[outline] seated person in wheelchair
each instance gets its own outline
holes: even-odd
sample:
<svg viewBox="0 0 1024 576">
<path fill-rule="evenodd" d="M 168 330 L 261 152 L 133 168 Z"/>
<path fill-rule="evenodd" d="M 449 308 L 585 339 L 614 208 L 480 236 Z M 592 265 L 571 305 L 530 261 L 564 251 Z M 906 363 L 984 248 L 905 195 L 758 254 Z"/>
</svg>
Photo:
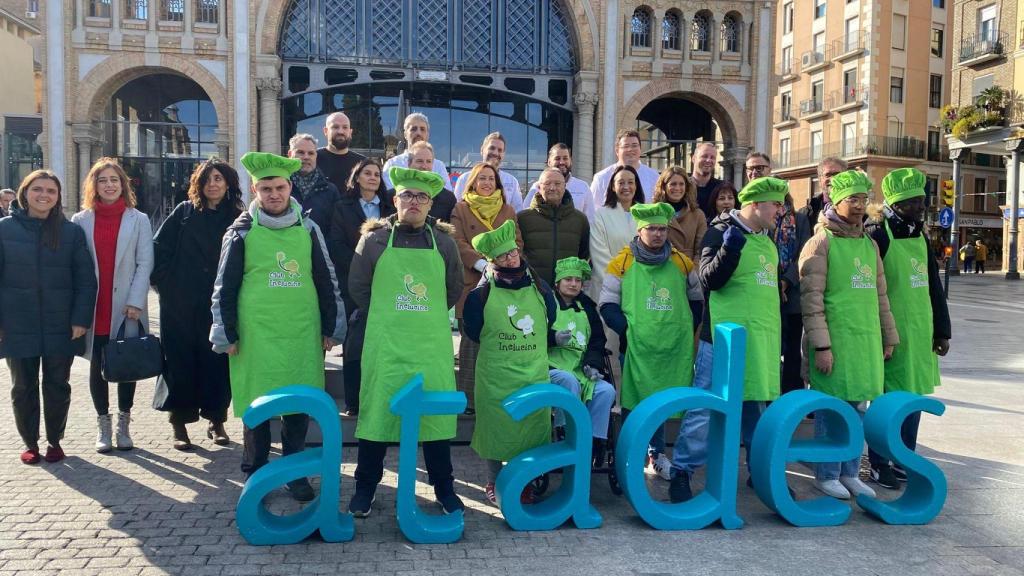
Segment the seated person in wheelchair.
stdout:
<svg viewBox="0 0 1024 576">
<path fill-rule="evenodd" d="M 605 353 L 606 338 L 601 320 L 594 301 L 581 291 L 583 282 L 591 277 L 591 268 L 587 262 L 574 256 L 557 261 L 555 271 L 555 283 L 558 307 L 556 319 L 552 327 L 554 342 L 549 342 L 548 352 L 551 382 L 568 390 L 579 397 L 589 409 L 593 430 L 593 452 L 596 467 L 602 466 L 608 435 L 610 413 L 616 394 L 614 386 L 604 379 Z M 556 410 L 555 419 L 555 428 L 564 428 L 565 418 L 561 410 Z"/>
</svg>

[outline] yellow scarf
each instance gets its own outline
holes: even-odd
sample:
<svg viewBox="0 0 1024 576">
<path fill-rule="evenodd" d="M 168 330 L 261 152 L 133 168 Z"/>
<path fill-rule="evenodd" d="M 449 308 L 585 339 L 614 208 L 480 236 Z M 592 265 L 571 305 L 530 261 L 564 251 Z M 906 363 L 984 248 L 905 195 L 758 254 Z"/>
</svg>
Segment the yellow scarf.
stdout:
<svg viewBox="0 0 1024 576">
<path fill-rule="evenodd" d="M 489 230 L 494 230 L 494 221 L 504 204 L 504 197 L 500 190 L 496 190 L 489 196 L 482 196 L 470 191 L 465 192 L 464 199 L 467 203 L 471 211 Z"/>
</svg>

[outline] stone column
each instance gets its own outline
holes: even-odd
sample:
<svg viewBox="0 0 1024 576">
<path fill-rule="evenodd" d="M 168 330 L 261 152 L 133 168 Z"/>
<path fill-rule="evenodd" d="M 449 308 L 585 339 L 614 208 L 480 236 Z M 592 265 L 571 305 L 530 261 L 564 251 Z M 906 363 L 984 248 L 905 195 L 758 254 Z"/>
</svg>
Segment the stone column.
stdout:
<svg viewBox="0 0 1024 576">
<path fill-rule="evenodd" d="M 259 135 L 258 139 L 260 151 L 276 153 L 281 154 L 280 113 L 280 96 L 282 89 L 282 82 L 280 78 L 273 77 L 256 78 L 256 85 L 259 96 Z"/>
<path fill-rule="evenodd" d="M 1009 180 L 1010 185 L 1008 191 L 1010 195 L 1009 235 L 1008 250 L 1008 265 L 1005 278 L 1009 280 L 1020 280 L 1020 275 L 1018 269 L 1019 209 L 1020 171 L 1021 152 L 1024 147 L 1024 139 L 1013 139 L 1006 142 L 1006 149 L 1011 152 L 1010 161 L 1011 172 Z"/>
<path fill-rule="evenodd" d="M 64 195 L 65 210 L 76 211 L 81 207 L 80 193 L 84 187 L 85 180 L 93 162 L 93 148 L 101 143 L 102 134 L 99 128 L 89 123 L 80 123 L 72 125 L 72 138 L 76 148 L 77 156 L 77 186 L 64 188 L 68 192 Z"/>
<path fill-rule="evenodd" d="M 744 164 L 749 148 L 745 147 L 733 147 L 723 152 L 723 176 L 725 180 L 730 180 L 738 190 L 742 188 L 744 184 Z"/>
<path fill-rule="evenodd" d="M 595 108 L 598 101 L 597 93 L 585 92 L 577 92 L 574 96 L 574 103 L 577 109 L 575 122 L 576 130 L 576 138 L 573 148 L 573 174 L 582 179 L 588 181 L 592 178 L 594 171 L 594 120 Z"/>
<path fill-rule="evenodd" d="M 230 163 L 232 162 L 230 155 L 230 132 L 226 129 L 219 129 L 214 132 L 214 143 L 217 148 L 217 155 L 222 161 Z"/>
<path fill-rule="evenodd" d="M 952 265 L 948 266 L 948 274 L 955 276 L 960 274 L 958 261 L 959 249 L 958 239 L 959 233 L 959 218 L 961 210 L 962 188 L 962 164 L 961 155 L 965 152 L 969 152 L 969 148 L 957 148 L 949 150 L 949 156 L 953 164 L 954 199 L 953 210 L 953 220 L 950 231 L 950 241 Z"/>
</svg>

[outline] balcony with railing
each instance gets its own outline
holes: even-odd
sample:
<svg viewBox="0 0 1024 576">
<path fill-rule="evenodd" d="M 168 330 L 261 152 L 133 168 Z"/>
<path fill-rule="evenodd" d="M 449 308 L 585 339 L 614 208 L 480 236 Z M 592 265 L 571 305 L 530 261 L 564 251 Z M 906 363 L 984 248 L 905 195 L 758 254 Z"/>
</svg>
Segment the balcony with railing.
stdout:
<svg viewBox="0 0 1024 576">
<path fill-rule="evenodd" d="M 831 97 L 833 105 L 832 112 L 844 112 L 855 109 L 867 104 L 869 91 L 868 86 L 847 86 L 832 93 Z"/>
<path fill-rule="evenodd" d="M 776 73 L 779 77 L 779 83 L 790 81 L 797 77 L 797 70 L 794 59 L 790 58 L 791 59 L 784 59 L 777 63 L 776 68 Z"/>
<path fill-rule="evenodd" d="M 924 160 L 926 156 L 926 142 L 913 137 L 895 137 L 876 135 L 858 135 L 851 138 L 828 142 L 815 146 L 810 146 L 790 150 L 788 156 L 776 158 L 773 165 L 776 170 L 796 169 L 812 166 L 826 156 L 836 156 L 848 160 L 869 155 L 918 160 Z M 948 150 L 942 147 L 941 156 L 948 160 Z"/>
<path fill-rule="evenodd" d="M 817 98 L 812 98 L 801 101 L 799 111 L 799 119 L 804 120 L 811 121 L 826 117 L 830 114 L 830 110 L 832 106 L 832 97 L 825 98 L 819 97 Z"/>
<path fill-rule="evenodd" d="M 798 119 L 793 113 L 791 105 L 778 107 L 775 111 L 773 127 L 777 129 L 789 127 L 798 123 Z"/>
<path fill-rule="evenodd" d="M 863 54 L 865 50 L 865 38 L 866 34 L 861 30 L 855 30 L 835 41 L 833 46 L 834 60 L 841 62 Z"/>
<path fill-rule="evenodd" d="M 822 69 L 826 67 L 830 64 L 830 60 L 832 49 L 827 46 L 821 46 L 804 52 L 801 56 L 801 73 L 811 73 Z"/>
<path fill-rule="evenodd" d="M 865 138 L 861 152 L 865 154 L 901 158 L 924 160 L 926 143 L 918 138 L 905 136 L 897 137 L 874 135 L 869 135 Z"/>
<path fill-rule="evenodd" d="M 959 61 L 960 66 L 975 66 L 1003 57 L 1008 43 L 1008 34 L 1004 32 L 994 32 L 969 36 L 962 39 L 960 44 Z"/>
<path fill-rule="evenodd" d="M 126 45 L 141 44 L 145 41 L 135 33 L 153 32 L 197 33 L 201 36 L 195 41 L 198 48 L 212 48 L 215 43 L 209 40 L 204 40 L 202 36 L 225 36 L 223 26 L 225 3 L 221 0 L 125 0 L 115 3 L 110 0 L 76 0 L 77 12 L 84 16 L 76 20 L 76 27 L 86 29 L 86 41 L 101 40 L 108 31 L 119 31 L 125 34 L 122 43 Z M 116 8 L 118 17 L 112 18 L 111 9 Z"/>
</svg>

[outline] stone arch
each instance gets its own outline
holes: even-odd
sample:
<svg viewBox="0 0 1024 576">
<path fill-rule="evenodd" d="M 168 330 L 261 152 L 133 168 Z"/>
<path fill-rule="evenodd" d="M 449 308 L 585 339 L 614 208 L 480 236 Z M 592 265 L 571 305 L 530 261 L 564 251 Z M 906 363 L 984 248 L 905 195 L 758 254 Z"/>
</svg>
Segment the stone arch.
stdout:
<svg viewBox="0 0 1024 576">
<path fill-rule="evenodd" d="M 72 122 L 78 123 L 89 122 L 101 119 L 104 108 L 116 91 L 129 82 L 138 78 L 152 74 L 167 73 L 184 77 L 193 80 L 207 93 L 216 110 L 219 129 L 227 129 L 231 121 L 229 110 L 227 92 L 221 81 L 205 68 L 180 56 L 165 54 L 158 55 L 155 63 L 147 61 L 146 55 L 140 53 L 112 55 L 90 71 L 79 84 L 81 90 L 77 97 Z"/>
<path fill-rule="evenodd" d="M 733 95 L 717 83 L 706 80 L 694 80 L 662 78 L 649 83 L 635 94 L 625 105 L 619 120 L 619 128 L 634 128 L 636 119 L 647 104 L 659 98 L 668 97 L 678 97 L 697 103 L 710 113 L 722 132 L 727 147 L 745 146 L 751 139 L 746 114 Z"/>
<path fill-rule="evenodd" d="M 597 69 L 596 51 L 597 25 L 589 0 L 561 0 L 570 15 L 570 31 L 577 47 L 577 65 L 580 70 L 592 71 Z M 260 15 L 256 41 L 259 43 L 254 54 L 276 55 L 282 28 L 291 0 L 261 0 L 256 12 Z"/>
</svg>

